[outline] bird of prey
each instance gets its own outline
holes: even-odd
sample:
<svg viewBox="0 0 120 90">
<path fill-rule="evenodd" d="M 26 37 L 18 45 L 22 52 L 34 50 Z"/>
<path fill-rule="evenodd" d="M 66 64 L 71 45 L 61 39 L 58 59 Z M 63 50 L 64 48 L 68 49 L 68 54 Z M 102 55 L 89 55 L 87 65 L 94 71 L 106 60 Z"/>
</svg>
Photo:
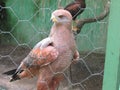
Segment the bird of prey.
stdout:
<svg viewBox="0 0 120 90">
<path fill-rule="evenodd" d="M 64 9 L 69 11 L 71 13 L 73 21 L 75 21 L 78 15 L 79 15 L 83 12 L 86 7 L 86 5 L 85 0 L 74 0 L 74 1 L 67 5 Z M 72 28 L 76 30 L 77 28 L 76 27 Z"/>
<path fill-rule="evenodd" d="M 36 75 L 38 75 L 37 88 L 37 90 L 56 90 L 56 89 L 61 81 L 64 79 L 64 75 L 63 73 L 69 66 L 72 62 L 79 59 L 79 54 L 77 50 L 76 45 L 74 38 L 74 36 L 71 29 L 72 25 L 72 17 L 70 13 L 67 10 L 61 9 L 54 11 L 51 16 L 51 19 L 54 23 L 51 28 L 51 33 L 50 31 L 49 37 L 44 39 L 35 46 L 28 55 L 21 63 L 17 70 L 16 71 L 12 76 L 11 82 L 12 81 L 19 80 L 26 77 L 33 77 Z"/>
</svg>

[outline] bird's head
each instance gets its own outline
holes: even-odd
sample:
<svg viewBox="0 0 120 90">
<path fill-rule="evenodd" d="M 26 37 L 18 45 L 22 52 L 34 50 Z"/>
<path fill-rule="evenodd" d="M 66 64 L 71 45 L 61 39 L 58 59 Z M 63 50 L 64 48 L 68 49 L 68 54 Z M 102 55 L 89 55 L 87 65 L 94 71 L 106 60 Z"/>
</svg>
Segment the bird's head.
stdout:
<svg viewBox="0 0 120 90">
<path fill-rule="evenodd" d="M 72 21 L 72 17 L 70 13 L 66 10 L 62 9 L 58 9 L 60 10 L 56 10 L 52 13 L 51 18 L 51 20 L 55 23 L 62 23 L 60 24 L 71 23 Z"/>
</svg>

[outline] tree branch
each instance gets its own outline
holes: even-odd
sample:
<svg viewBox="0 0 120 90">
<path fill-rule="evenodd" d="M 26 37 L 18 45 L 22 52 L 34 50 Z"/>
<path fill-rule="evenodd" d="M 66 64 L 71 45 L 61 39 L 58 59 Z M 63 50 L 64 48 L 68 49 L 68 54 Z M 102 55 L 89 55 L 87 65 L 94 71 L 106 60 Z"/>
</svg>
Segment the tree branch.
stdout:
<svg viewBox="0 0 120 90">
<path fill-rule="evenodd" d="M 84 25 L 84 24 L 91 23 L 103 20 L 107 15 L 108 17 L 110 6 L 110 2 L 109 0 L 105 6 L 105 9 L 104 10 L 100 15 L 93 18 L 90 18 L 79 20 L 76 21 L 77 25 L 75 26 L 80 30 L 75 31 L 77 32 L 74 33 L 79 34 L 81 30 Z"/>
</svg>

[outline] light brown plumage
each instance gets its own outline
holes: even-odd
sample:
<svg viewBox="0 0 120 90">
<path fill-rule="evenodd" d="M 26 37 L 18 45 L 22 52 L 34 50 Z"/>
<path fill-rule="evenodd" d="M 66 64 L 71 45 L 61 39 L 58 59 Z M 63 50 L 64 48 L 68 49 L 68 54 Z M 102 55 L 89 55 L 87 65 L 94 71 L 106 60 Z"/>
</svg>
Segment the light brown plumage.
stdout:
<svg viewBox="0 0 120 90">
<path fill-rule="evenodd" d="M 65 71 L 67 67 L 69 67 L 73 59 L 74 60 L 75 60 L 79 58 L 79 54 L 76 48 L 76 46 L 73 34 L 71 28 L 72 18 L 71 14 L 67 11 L 62 9 L 58 10 L 55 10 L 52 14 L 51 19 L 54 23 L 51 29 L 51 31 L 49 37 L 38 43 L 32 50 L 27 57 L 23 60 L 15 73 L 12 77 L 12 81 L 14 80 L 21 79 L 27 77 L 32 77 L 36 75 L 39 77 L 37 83 L 37 90 L 55 90 L 58 86 L 61 80 L 63 80 L 64 76 L 63 72 Z"/>
<path fill-rule="evenodd" d="M 58 85 L 61 80 L 63 79 L 64 75 L 62 74 L 65 69 L 70 65 L 73 59 L 78 59 L 79 57 L 78 51 L 77 51 L 75 42 L 73 34 L 71 29 L 72 17 L 70 13 L 68 11 L 60 9 L 61 10 L 57 10 L 52 13 L 52 15 L 51 19 L 52 19 L 54 23 L 51 29 L 50 37 L 52 38 L 53 42 L 53 46 L 57 49 L 59 53 L 58 57 L 54 62 L 49 65 L 49 67 L 42 68 L 40 71 L 42 73 L 39 75 L 38 84 L 38 90 L 47 90 L 47 88 L 50 88 L 50 90 L 55 90 L 55 89 Z M 46 82 L 47 84 L 49 86 L 46 86 Z M 45 86 L 46 88 L 46 89 L 44 88 Z"/>
<path fill-rule="evenodd" d="M 83 12 L 86 7 L 86 5 L 85 0 L 74 0 L 74 1 L 67 5 L 64 9 L 69 11 L 71 13 L 73 20 L 76 20 L 77 16 Z"/>
</svg>

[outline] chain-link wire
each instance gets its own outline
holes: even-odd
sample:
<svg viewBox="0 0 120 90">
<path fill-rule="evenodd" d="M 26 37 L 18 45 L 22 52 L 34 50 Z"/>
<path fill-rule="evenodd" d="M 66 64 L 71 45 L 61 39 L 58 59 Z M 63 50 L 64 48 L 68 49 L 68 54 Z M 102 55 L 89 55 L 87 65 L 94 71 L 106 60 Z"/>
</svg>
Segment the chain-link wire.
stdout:
<svg viewBox="0 0 120 90">
<path fill-rule="evenodd" d="M 41 40 L 49 35 L 50 29 L 52 25 L 52 23 L 50 23 L 49 19 L 45 19 L 50 17 L 51 13 L 57 8 L 58 2 L 54 0 L 53 1 L 47 0 L 13 0 L 9 1 L 5 0 L 1 0 L 3 1 L 0 1 L 0 88 L 12 90 L 36 90 L 37 77 L 35 77 L 31 79 L 25 79 L 11 83 L 9 81 L 9 77 L 2 74 L 4 72 L 18 67 L 20 63 L 28 54 L 34 45 Z M 76 43 L 80 52 L 80 58 L 78 62 L 69 64 L 62 72 L 57 72 L 57 73 L 53 71 L 51 66 L 49 66 L 50 70 L 54 73 L 52 74 L 55 75 L 59 73 L 63 75 L 64 76 L 64 80 L 60 84 L 57 90 L 101 90 L 102 88 L 102 84 L 104 68 L 104 56 L 106 39 L 107 27 L 107 19 L 104 20 L 95 22 L 95 23 L 85 25 L 82 29 L 81 33 L 77 35 Z M 78 18 L 83 18 L 96 17 L 103 9 L 104 5 L 106 1 L 104 0 L 103 1 L 95 0 L 92 1 L 86 0 L 87 6 L 84 13 Z M 64 0 L 60 2 L 64 5 L 67 4 L 72 1 Z M 26 4 L 30 4 L 34 6 L 34 9 L 31 5 L 31 7 L 19 6 L 23 4 L 21 3 L 28 5 Z M 32 11 L 25 12 L 27 13 L 22 13 L 22 10 L 25 11 L 25 9 L 30 10 Z M 31 14 L 29 15 L 27 14 L 28 12 Z M 21 7 L 17 9 L 16 10 L 17 7 Z M 48 84 L 45 81 L 46 85 Z M 49 86 L 48 89 L 49 90 Z"/>
</svg>

